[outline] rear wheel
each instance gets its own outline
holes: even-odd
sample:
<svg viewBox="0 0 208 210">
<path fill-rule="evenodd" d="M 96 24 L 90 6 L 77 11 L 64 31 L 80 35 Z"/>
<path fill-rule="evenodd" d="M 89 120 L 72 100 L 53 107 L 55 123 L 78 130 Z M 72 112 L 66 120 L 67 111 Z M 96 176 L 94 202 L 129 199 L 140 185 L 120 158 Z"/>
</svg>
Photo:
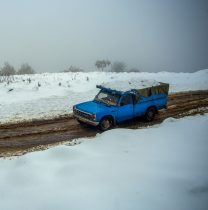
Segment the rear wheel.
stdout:
<svg viewBox="0 0 208 210">
<path fill-rule="evenodd" d="M 150 107 L 150 109 L 149 107 L 145 114 L 145 116 L 144 116 L 146 121 L 148 122 L 153 121 L 155 117 L 156 111 L 154 107 Z"/>
<path fill-rule="evenodd" d="M 113 124 L 113 122 L 111 118 L 109 117 L 105 117 L 100 121 L 99 125 L 99 129 L 103 131 L 105 131 L 111 128 Z"/>
</svg>

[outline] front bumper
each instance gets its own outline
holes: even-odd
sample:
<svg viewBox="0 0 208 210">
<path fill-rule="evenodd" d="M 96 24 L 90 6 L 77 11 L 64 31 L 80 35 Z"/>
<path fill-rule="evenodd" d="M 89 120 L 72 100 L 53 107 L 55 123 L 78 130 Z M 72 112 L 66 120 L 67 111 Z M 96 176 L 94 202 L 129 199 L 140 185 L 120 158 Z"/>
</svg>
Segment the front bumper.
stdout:
<svg viewBox="0 0 208 210">
<path fill-rule="evenodd" d="M 82 117 L 74 113 L 73 112 L 73 116 L 77 119 L 87 124 L 94 126 L 98 126 L 99 122 L 93 121 Z"/>
</svg>

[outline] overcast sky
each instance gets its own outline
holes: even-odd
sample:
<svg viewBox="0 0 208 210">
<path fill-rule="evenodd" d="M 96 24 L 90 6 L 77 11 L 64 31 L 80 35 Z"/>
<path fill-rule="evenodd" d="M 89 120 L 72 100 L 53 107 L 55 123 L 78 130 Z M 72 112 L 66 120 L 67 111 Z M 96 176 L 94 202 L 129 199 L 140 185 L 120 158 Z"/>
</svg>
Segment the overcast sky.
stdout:
<svg viewBox="0 0 208 210">
<path fill-rule="evenodd" d="M 61 71 L 72 65 L 88 70 L 95 70 L 94 62 L 98 59 L 108 59 L 112 61 L 122 61 L 126 63 L 129 68 L 135 67 L 143 71 L 163 71 L 190 72 L 202 69 L 208 68 L 208 0 L 0 0 L 0 67 L 6 61 L 18 68 L 23 62 L 27 62 L 38 72 L 48 71 L 49 72 Z"/>
</svg>

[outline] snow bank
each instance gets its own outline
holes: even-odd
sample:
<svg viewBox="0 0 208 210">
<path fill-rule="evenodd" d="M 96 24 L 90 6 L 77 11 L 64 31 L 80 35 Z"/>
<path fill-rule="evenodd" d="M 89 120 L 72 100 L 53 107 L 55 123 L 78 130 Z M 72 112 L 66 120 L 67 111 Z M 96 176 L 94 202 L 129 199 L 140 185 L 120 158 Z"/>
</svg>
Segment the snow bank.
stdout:
<svg viewBox="0 0 208 210">
<path fill-rule="evenodd" d="M 32 153 L 16 158 L 10 160 L 6 159 L 0 159 L 0 209 L 8 210 L 15 209 L 45 210 L 46 209 L 55 210 L 59 209 L 64 210 L 72 209 L 81 210 L 86 209 L 113 210 L 117 209 L 122 210 L 132 209 L 130 210 L 170 210 L 196 210 L 194 209 L 206 210 L 208 205 L 208 140 L 207 135 L 208 119 L 208 115 L 204 115 L 176 120 L 171 118 L 159 125 L 152 128 L 136 130 L 120 129 L 112 130 L 99 135 L 94 139 L 83 139 L 82 143 L 75 146 L 64 146 L 64 145 L 41 152 Z"/>
<path fill-rule="evenodd" d="M 142 73 L 112 73 L 100 72 L 78 73 L 48 73 L 32 75 L 23 75 L 15 76 L 13 83 L 7 84 L 6 82 L 0 83 L 0 123 L 11 121 L 19 121 L 29 119 L 47 117 L 52 117 L 56 115 L 70 113 L 74 104 L 78 103 L 85 100 L 89 100 L 93 99 L 97 92 L 96 85 L 99 85 L 103 83 L 112 83 L 117 84 L 119 80 L 124 89 L 129 83 L 127 82 L 141 81 L 145 81 L 147 82 L 152 80 L 161 82 L 170 83 L 170 92 L 174 92 L 191 90 L 208 89 L 208 69 L 194 73 L 172 73 L 168 72 L 150 73 L 140 72 Z"/>
</svg>

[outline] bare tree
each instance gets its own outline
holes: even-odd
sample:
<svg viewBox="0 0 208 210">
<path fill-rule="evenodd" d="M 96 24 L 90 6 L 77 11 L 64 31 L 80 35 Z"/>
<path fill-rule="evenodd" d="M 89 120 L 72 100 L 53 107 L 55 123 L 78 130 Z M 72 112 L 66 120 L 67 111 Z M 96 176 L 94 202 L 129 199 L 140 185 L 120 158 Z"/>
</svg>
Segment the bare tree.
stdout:
<svg viewBox="0 0 208 210">
<path fill-rule="evenodd" d="M 17 73 L 18 74 L 22 75 L 23 74 L 34 74 L 35 72 L 31 66 L 27 63 L 24 63 L 24 65 L 23 63 Z"/>
<path fill-rule="evenodd" d="M 114 72 L 124 72 L 126 69 L 126 64 L 123 62 L 114 62 L 111 67 L 111 71 Z"/>
<path fill-rule="evenodd" d="M 110 65 L 112 63 L 108 60 L 97 60 L 95 64 L 95 65 L 99 71 L 101 69 L 103 72 L 103 69 Z"/>
<path fill-rule="evenodd" d="M 11 65 L 7 62 L 5 62 L 3 67 L 1 68 L 0 75 L 3 76 L 10 76 L 15 74 L 16 72 L 13 66 Z"/>
</svg>

